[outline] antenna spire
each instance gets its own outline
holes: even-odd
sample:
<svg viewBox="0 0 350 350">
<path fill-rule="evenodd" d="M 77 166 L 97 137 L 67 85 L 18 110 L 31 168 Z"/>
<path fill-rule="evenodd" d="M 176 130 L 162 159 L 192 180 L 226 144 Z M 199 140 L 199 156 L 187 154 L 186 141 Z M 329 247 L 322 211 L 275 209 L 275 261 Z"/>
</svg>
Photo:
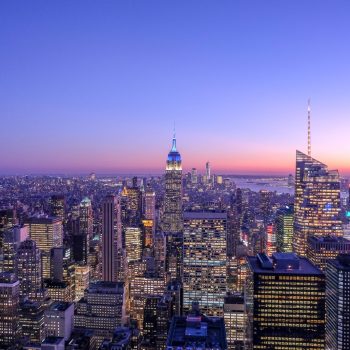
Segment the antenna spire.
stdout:
<svg viewBox="0 0 350 350">
<path fill-rule="evenodd" d="M 310 97 L 308 100 L 308 156 L 311 157 L 311 112 L 310 101 Z"/>
<path fill-rule="evenodd" d="M 175 120 L 174 122 L 173 136 L 172 145 L 172 151 L 176 152 L 174 151 L 176 151 L 176 137 L 175 124 Z"/>
</svg>

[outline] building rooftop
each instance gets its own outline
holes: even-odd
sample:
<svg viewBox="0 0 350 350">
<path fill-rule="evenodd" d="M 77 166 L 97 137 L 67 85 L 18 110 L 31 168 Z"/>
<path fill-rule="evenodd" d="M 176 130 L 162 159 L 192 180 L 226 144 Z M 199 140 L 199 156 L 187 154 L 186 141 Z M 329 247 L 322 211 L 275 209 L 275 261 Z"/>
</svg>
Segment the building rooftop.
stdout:
<svg viewBox="0 0 350 350">
<path fill-rule="evenodd" d="M 65 311 L 74 304 L 66 302 L 58 301 L 56 302 L 54 302 L 50 307 L 50 311 Z"/>
<path fill-rule="evenodd" d="M 227 214 L 226 212 L 206 211 L 199 211 L 201 212 L 193 211 L 186 211 L 188 212 L 184 212 L 183 216 L 184 220 L 195 219 L 201 220 L 206 219 L 227 219 Z"/>
<path fill-rule="evenodd" d="M 25 223 L 30 224 L 47 224 L 60 223 L 61 221 L 61 219 L 57 217 L 32 217 L 25 220 Z"/>
<path fill-rule="evenodd" d="M 43 342 L 41 343 L 44 344 L 53 344 L 58 345 L 62 343 L 62 340 L 64 343 L 64 338 L 62 337 L 48 336 L 50 337 L 45 338 Z"/>
<path fill-rule="evenodd" d="M 339 254 L 337 258 L 336 259 L 328 260 L 328 263 L 334 266 L 338 269 L 344 270 L 346 271 L 350 271 L 350 254 Z"/>
<path fill-rule="evenodd" d="M 323 272 L 313 264 L 306 258 L 300 257 L 293 253 L 274 253 L 271 259 L 265 253 L 261 253 L 256 256 L 248 256 L 247 260 L 251 270 L 255 273 L 264 274 L 274 274 L 309 275 L 323 275 Z"/>
<path fill-rule="evenodd" d="M 340 244 L 345 244 L 350 246 L 350 240 L 347 239 L 343 237 L 331 236 L 318 237 L 314 236 L 310 236 L 309 238 L 308 236 L 308 242 L 311 244 L 335 244 L 333 245 Z"/>
<path fill-rule="evenodd" d="M 116 282 L 102 281 L 98 281 L 96 282 L 91 282 L 89 285 L 88 292 L 91 293 L 99 293 L 103 294 L 106 293 L 110 293 L 123 294 L 124 292 L 124 283 L 122 282 Z"/>
<path fill-rule="evenodd" d="M 224 320 L 220 317 L 208 317 L 201 315 L 190 315 L 186 317 L 175 316 L 172 320 L 168 335 L 167 344 L 167 348 L 187 348 L 206 349 L 210 348 L 214 349 L 227 349 L 226 335 L 225 331 Z"/>
</svg>

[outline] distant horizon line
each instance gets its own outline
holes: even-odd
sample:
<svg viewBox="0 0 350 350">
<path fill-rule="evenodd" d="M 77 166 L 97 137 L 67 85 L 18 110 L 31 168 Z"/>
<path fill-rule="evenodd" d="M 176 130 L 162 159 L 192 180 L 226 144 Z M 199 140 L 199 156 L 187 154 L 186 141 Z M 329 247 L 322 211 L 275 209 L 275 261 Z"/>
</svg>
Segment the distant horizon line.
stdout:
<svg viewBox="0 0 350 350">
<path fill-rule="evenodd" d="M 26 172 L 0 173 L 0 177 L 14 177 L 18 176 L 23 177 L 27 176 L 32 177 L 48 176 L 65 177 L 86 177 L 94 174 L 98 177 L 122 177 L 143 176 L 156 177 L 163 176 L 164 172 L 101 172 L 92 171 L 88 172 L 86 171 L 80 172 L 69 171 L 65 172 Z M 245 172 L 229 173 L 213 173 L 212 171 L 212 175 L 218 176 L 235 177 L 249 177 L 253 178 L 272 177 L 274 178 L 283 177 L 287 178 L 290 175 L 295 175 L 295 172 L 274 173 L 259 172 L 243 173 Z M 340 178 L 346 178 L 350 177 L 350 173 L 340 175 Z M 205 172 L 197 172 L 201 175 L 205 175 Z M 190 169 L 189 171 L 185 171 L 185 173 L 191 173 Z"/>
</svg>

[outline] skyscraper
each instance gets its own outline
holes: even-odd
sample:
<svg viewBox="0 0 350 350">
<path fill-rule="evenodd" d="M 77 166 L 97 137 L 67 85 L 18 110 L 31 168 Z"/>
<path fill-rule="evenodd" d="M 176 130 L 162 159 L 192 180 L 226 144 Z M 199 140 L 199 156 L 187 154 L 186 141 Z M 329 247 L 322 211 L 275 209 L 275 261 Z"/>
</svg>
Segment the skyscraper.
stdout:
<svg viewBox="0 0 350 350">
<path fill-rule="evenodd" d="M 19 315 L 18 311 L 19 307 L 19 282 L 15 275 L 9 272 L 0 273 L 0 348 L 6 349 L 13 345 L 19 334 L 19 326 L 18 321 Z"/>
<path fill-rule="evenodd" d="M 101 281 L 97 282 L 91 283 L 84 293 L 84 297 L 76 305 L 74 320 L 74 328 L 79 329 L 91 329 L 98 340 L 98 347 L 104 339 L 111 339 L 115 329 L 123 324 L 125 315 L 126 297 L 124 283 L 118 282 L 112 282 Z"/>
<path fill-rule="evenodd" d="M 345 350 L 350 349 L 350 254 L 341 254 L 336 259 L 327 261 L 326 274 L 326 310 L 327 314 L 326 333 L 326 349 L 331 350 L 335 349 L 340 350 Z"/>
<path fill-rule="evenodd" d="M 205 175 L 206 181 L 209 185 L 211 178 L 211 170 L 209 161 L 207 162 L 206 163 L 206 173 Z"/>
<path fill-rule="evenodd" d="M 193 302 L 198 302 L 203 313 L 209 315 L 223 315 L 223 310 L 224 298 L 226 294 L 226 233 L 227 214 L 220 212 L 184 212 L 184 219 L 183 248 L 183 306 L 185 314 L 191 310 Z"/>
<path fill-rule="evenodd" d="M 293 225 L 294 221 L 293 210 L 291 207 L 286 207 L 278 210 L 276 214 L 275 222 L 276 228 L 276 237 L 277 251 L 282 252 L 292 252 L 292 248 L 293 234 L 294 230 Z"/>
<path fill-rule="evenodd" d="M 116 263 L 117 241 L 117 232 L 115 226 L 116 217 L 115 204 L 115 197 L 112 195 L 108 195 L 105 199 L 103 203 L 102 230 L 102 281 L 116 281 Z"/>
<path fill-rule="evenodd" d="M 35 241 L 30 239 L 28 239 L 22 242 L 21 242 L 17 251 L 16 260 L 17 264 L 17 274 L 20 284 L 20 297 L 27 297 L 31 300 L 41 300 L 43 296 L 42 273 L 41 254 L 39 249 Z"/>
<path fill-rule="evenodd" d="M 89 249 L 93 234 L 93 216 L 91 200 L 86 197 L 80 202 L 79 209 L 79 228 L 77 232 L 74 232 L 73 239 L 73 256 L 75 261 L 80 263 L 87 264 L 88 262 Z"/>
<path fill-rule="evenodd" d="M 248 321 L 247 326 L 248 349 L 288 349 L 299 350 L 306 349 L 323 350 L 325 345 L 325 275 L 307 259 L 302 257 L 298 257 L 293 253 L 275 253 L 271 259 L 262 253 L 254 257 L 247 257 L 249 270 L 246 287 L 246 305 Z"/>
<path fill-rule="evenodd" d="M 298 255 L 305 256 L 308 236 L 313 236 L 322 237 L 330 235 L 343 236 L 342 223 L 340 217 L 340 183 L 339 174 L 337 170 L 330 171 L 326 165 L 297 150 L 296 155 L 295 197 L 294 214 L 295 215 L 294 230 L 294 250 Z"/>
<path fill-rule="evenodd" d="M 166 164 L 165 181 L 165 186 L 164 209 L 162 221 L 162 230 L 169 233 L 182 231 L 183 226 L 182 211 L 182 162 L 180 154 L 177 150 L 176 145 L 176 138 L 174 132 L 171 151 L 169 152 Z"/>
<path fill-rule="evenodd" d="M 65 196 L 62 194 L 55 194 L 57 195 L 52 195 L 49 202 L 50 208 L 50 212 L 51 216 L 55 217 L 59 217 L 63 223 L 65 219 L 65 215 L 66 203 Z"/>
<path fill-rule="evenodd" d="M 55 247 L 61 247 L 63 242 L 63 232 L 62 223 L 61 219 L 51 217 L 47 218 L 43 217 L 35 218 L 37 217 L 33 217 L 28 219 L 25 225 L 29 227 L 29 235 L 31 239 L 35 241 L 37 246 L 41 251 L 43 278 L 50 278 L 50 271 L 51 273 L 50 265 L 51 249 Z"/>
<path fill-rule="evenodd" d="M 350 240 L 340 237 L 333 236 L 319 237 L 309 236 L 307 242 L 307 251 L 306 249 L 307 258 L 315 265 L 323 271 L 325 271 L 327 261 L 331 259 L 335 259 L 339 254 L 345 254 L 350 253 Z"/>
</svg>

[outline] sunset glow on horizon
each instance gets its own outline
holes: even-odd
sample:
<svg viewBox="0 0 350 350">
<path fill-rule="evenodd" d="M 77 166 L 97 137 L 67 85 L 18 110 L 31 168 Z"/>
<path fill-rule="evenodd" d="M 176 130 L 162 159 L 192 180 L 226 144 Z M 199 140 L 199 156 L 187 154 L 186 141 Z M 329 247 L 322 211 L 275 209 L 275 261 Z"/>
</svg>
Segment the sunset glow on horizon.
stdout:
<svg viewBox="0 0 350 350">
<path fill-rule="evenodd" d="M 186 172 L 194 167 L 203 172 L 206 161 L 210 161 L 214 172 L 220 174 L 287 174 L 295 172 L 295 150 L 307 151 L 307 100 L 311 97 L 311 123 L 312 155 L 332 169 L 339 169 L 342 176 L 350 174 L 350 145 L 348 138 L 350 127 L 349 70 L 350 50 L 346 43 L 350 35 L 347 15 L 350 11 L 350 3 L 342 0 L 337 4 L 315 1 L 283 3 L 273 0 L 268 7 L 261 1 L 224 1 L 219 4 L 209 1 L 197 2 L 104 2 L 87 5 L 84 1 L 64 2 L 59 5 L 43 1 L 14 3 L 2 2 L 0 14 L 0 42 L 2 47 L 0 91 L 0 116 L 2 125 L 8 125 L 0 140 L 1 153 L 0 174 L 53 173 L 130 173 L 135 172 L 160 173 L 164 171 L 166 155 L 171 145 L 172 129 L 175 120 L 179 148 Z"/>
</svg>

